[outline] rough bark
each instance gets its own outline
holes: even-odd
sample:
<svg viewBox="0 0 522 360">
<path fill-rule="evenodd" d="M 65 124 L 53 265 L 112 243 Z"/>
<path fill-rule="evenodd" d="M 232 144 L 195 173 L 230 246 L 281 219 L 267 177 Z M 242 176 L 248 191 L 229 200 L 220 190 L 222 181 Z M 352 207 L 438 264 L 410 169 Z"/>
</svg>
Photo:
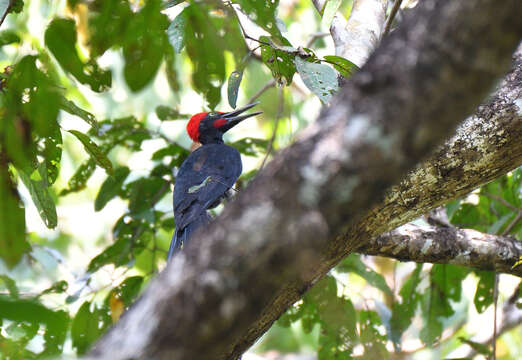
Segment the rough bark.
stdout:
<svg viewBox="0 0 522 360">
<path fill-rule="evenodd" d="M 522 277 L 522 266 L 513 268 L 514 262 L 522 256 L 522 242 L 510 237 L 497 236 L 483 233 L 469 229 L 458 229 L 454 227 L 422 227 L 411 224 L 407 224 L 381 235 L 360 247 L 357 251 L 365 254 L 390 257 L 403 261 L 409 261 L 460 265 L 485 270 L 489 270 L 511 274 Z"/>
<path fill-rule="evenodd" d="M 388 38 L 341 92 L 332 105 L 321 114 L 319 121 L 306 130 L 292 146 L 280 153 L 210 227 L 196 236 L 184 252 L 175 258 L 150 286 L 144 295 L 91 352 L 92 357 L 116 359 L 206 359 L 237 358 L 289 306 L 342 257 L 366 241 L 369 232 L 365 230 L 358 236 L 342 237 L 349 223 L 352 229 L 373 204 L 382 201 L 384 191 L 399 180 L 449 134 L 457 123 L 468 115 L 487 93 L 495 79 L 508 69 L 511 55 L 522 35 L 522 3 L 518 0 L 507 0 L 500 3 L 494 0 L 444 1 L 424 0 L 412 15 Z"/>
</svg>

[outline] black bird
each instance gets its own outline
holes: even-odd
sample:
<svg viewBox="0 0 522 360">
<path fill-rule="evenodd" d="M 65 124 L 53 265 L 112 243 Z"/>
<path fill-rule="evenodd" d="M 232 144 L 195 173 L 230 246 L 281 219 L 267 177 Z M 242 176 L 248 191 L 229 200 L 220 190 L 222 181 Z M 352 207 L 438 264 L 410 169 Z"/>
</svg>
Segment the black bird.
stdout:
<svg viewBox="0 0 522 360">
<path fill-rule="evenodd" d="M 243 120 L 261 113 L 257 112 L 243 115 L 239 115 L 259 103 L 253 103 L 235 111 L 227 113 L 218 112 L 200 113 L 193 115 L 187 125 L 187 133 L 193 141 L 203 144 L 189 155 L 181 166 L 175 181 L 173 203 L 176 228 L 173 236 L 168 255 L 169 260 L 177 250 L 186 245 L 194 231 L 201 226 L 206 225 L 212 220 L 207 210 L 218 206 L 241 174 L 242 168 L 240 153 L 234 148 L 224 144 L 223 134 Z"/>
</svg>

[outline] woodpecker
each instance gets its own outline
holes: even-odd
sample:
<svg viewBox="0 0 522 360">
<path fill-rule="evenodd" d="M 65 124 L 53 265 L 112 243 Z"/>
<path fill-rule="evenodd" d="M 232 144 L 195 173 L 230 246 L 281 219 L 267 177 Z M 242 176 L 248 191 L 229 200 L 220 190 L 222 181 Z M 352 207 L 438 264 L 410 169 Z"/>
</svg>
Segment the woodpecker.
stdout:
<svg viewBox="0 0 522 360">
<path fill-rule="evenodd" d="M 209 223 L 211 218 L 207 210 L 218 206 L 241 174 L 242 168 L 240 153 L 234 148 L 224 144 L 223 134 L 245 119 L 255 116 L 262 112 L 239 115 L 258 104 L 257 102 L 234 111 L 226 113 L 218 112 L 204 112 L 193 115 L 187 125 L 187 133 L 194 142 L 201 143 L 201 146 L 191 153 L 181 166 L 175 181 L 173 201 L 174 215 L 176 227 L 172 239 L 167 259 L 170 259 L 176 251 L 185 246 L 196 229 Z"/>
</svg>

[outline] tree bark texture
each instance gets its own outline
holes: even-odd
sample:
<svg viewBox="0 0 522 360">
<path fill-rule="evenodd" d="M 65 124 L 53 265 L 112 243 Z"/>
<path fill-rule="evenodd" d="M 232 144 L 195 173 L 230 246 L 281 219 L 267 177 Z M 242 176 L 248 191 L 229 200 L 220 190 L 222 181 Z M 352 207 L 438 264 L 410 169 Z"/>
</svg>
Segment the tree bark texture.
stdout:
<svg viewBox="0 0 522 360">
<path fill-rule="evenodd" d="M 522 242 L 510 237 L 505 237 L 482 233 L 471 229 L 458 229 L 454 227 L 423 227 L 411 224 L 407 224 L 383 234 L 364 244 L 358 251 L 367 255 L 373 255 L 391 257 L 403 261 L 410 261 L 460 265 L 483 270 L 489 270 L 511 274 L 522 277 L 522 266 L 513 267 L 514 262 L 522 256 Z"/>
<path fill-rule="evenodd" d="M 113 359 L 236 359 L 300 296 L 344 256 L 363 244 L 374 231 L 357 225 L 371 208 L 383 201 L 385 192 L 449 135 L 460 120 L 468 116 L 489 91 L 494 81 L 508 69 L 511 56 L 522 35 L 522 2 L 515 0 L 496 1 L 492 0 L 423 0 L 412 14 L 382 44 L 365 65 L 345 86 L 329 108 L 288 148 L 281 152 L 235 200 L 229 204 L 221 216 L 207 229 L 196 234 L 185 251 L 174 258 L 136 303 L 91 351 L 91 357 Z"/>
</svg>

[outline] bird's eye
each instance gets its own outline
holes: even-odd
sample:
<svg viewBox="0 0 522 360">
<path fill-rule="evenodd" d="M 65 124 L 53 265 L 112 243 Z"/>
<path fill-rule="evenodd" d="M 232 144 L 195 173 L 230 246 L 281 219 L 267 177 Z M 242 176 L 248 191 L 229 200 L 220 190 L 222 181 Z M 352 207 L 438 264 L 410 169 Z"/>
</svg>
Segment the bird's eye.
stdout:
<svg viewBox="0 0 522 360">
<path fill-rule="evenodd" d="M 211 112 L 207 115 L 214 117 L 212 116 L 216 116 L 220 114 L 217 112 Z"/>
</svg>

